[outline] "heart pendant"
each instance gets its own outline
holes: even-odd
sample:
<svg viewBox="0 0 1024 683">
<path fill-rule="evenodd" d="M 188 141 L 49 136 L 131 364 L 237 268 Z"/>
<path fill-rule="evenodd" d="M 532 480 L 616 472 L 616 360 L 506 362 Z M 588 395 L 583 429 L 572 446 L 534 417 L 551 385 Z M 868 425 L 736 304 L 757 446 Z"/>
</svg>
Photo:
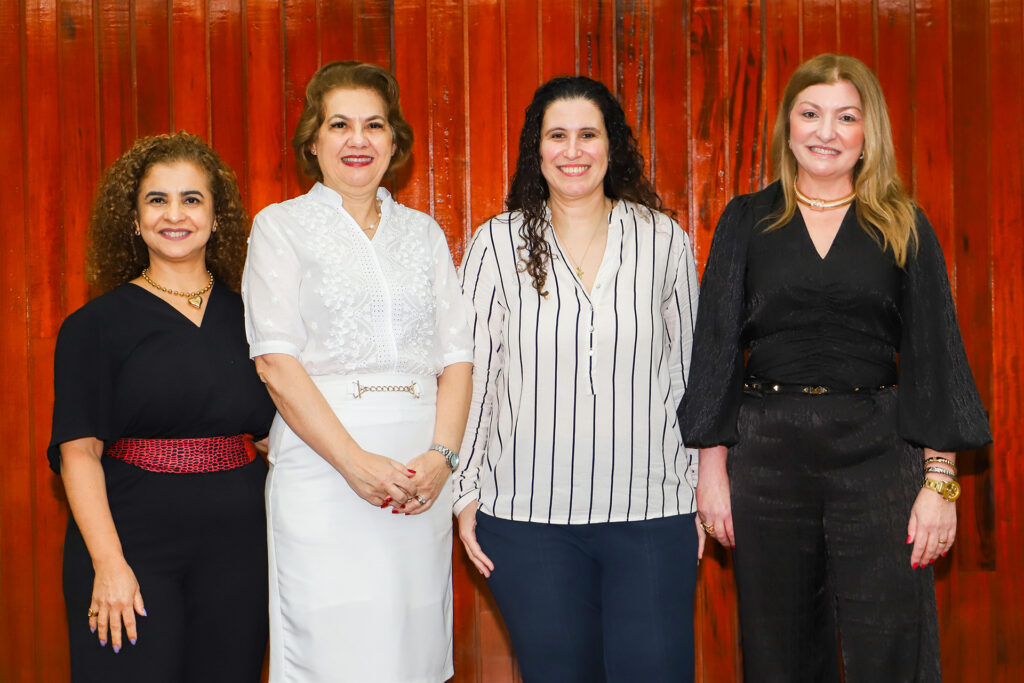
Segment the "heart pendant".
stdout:
<svg viewBox="0 0 1024 683">
<path fill-rule="evenodd" d="M 188 299 L 188 303 L 195 308 L 200 309 L 202 305 L 203 299 L 201 295 L 197 295 Z"/>
</svg>

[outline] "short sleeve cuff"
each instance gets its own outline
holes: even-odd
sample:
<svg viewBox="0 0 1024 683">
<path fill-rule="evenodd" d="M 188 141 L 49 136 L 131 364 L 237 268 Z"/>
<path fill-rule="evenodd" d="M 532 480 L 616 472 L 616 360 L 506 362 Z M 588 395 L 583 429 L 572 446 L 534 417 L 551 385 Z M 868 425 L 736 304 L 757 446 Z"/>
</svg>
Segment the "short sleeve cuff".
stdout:
<svg viewBox="0 0 1024 683">
<path fill-rule="evenodd" d="M 473 363 L 473 353 L 472 349 L 463 349 L 461 350 L 452 351 L 443 355 L 442 360 L 443 366 L 446 367 L 458 363 L 466 362 Z"/>
<path fill-rule="evenodd" d="M 288 341 L 272 340 L 266 340 L 250 344 L 250 358 L 253 359 L 259 356 L 275 353 L 285 354 L 293 357 L 299 360 L 299 350 L 296 345 Z"/>
</svg>

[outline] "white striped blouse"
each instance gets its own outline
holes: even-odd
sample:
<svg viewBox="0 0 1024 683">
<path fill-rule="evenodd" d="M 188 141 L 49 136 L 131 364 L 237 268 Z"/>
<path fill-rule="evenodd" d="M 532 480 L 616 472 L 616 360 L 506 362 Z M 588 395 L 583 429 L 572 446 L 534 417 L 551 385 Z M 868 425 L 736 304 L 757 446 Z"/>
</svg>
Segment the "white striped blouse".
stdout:
<svg viewBox="0 0 1024 683">
<path fill-rule="evenodd" d="M 591 294 L 583 287 L 549 226 L 545 233 L 553 258 L 547 266 L 546 297 L 539 296 L 528 273 L 520 271 L 520 214 L 503 214 L 484 223 L 474 235 L 461 266 L 463 291 L 471 310 L 474 339 L 473 396 L 467 430 L 460 450 L 462 462 L 454 478 L 456 515 L 475 499 L 485 513 L 510 520 L 565 524 L 577 524 L 644 520 L 695 511 L 697 453 L 683 447 L 676 412 L 688 375 L 698 290 L 694 258 L 687 234 L 670 217 L 630 202 L 618 201 L 610 213 L 607 245 Z"/>
</svg>

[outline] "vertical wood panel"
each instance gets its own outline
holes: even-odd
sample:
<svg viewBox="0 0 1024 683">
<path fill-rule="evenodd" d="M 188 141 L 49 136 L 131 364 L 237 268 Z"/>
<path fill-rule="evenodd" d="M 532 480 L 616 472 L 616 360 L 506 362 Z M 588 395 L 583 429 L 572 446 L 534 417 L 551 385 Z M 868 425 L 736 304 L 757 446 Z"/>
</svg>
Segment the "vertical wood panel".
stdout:
<svg viewBox="0 0 1024 683">
<path fill-rule="evenodd" d="M 291 151 L 290 141 L 304 106 L 306 84 L 321 65 L 335 60 L 349 58 L 352 52 L 351 46 L 343 54 L 334 55 L 332 49 L 325 61 L 321 62 L 317 40 L 319 24 L 317 0 L 286 0 L 283 5 L 284 17 L 284 96 L 285 116 L 283 138 L 287 151 Z M 292 197 L 307 191 L 312 184 L 299 169 L 292 153 L 287 155 L 287 161 L 283 163 L 284 197 Z M 328 3 L 333 7 L 343 7 L 345 3 Z"/>
<path fill-rule="evenodd" d="M 1024 2 L 1020 0 L 997 0 L 989 4 L 990 46 L 990 65 L 989 82 L 995 94 L 988 124 L 993 134 L 990 141 L 992 214 L 993 292 L 993 393 L 990 413 L 994 439 L 991 483 L 994 490 L 995 525 L 993 530 L 996 575 L 991 612 L 994 619 L 995 681 L 1009 683 L 1019 678 L 1024 666 L 1024 595 L 1021 589 L 1019 568 L 1024 566 L 1024 544 L 1019 542 L 1024 536 L 1024 506 L 1019 492 L 1024 490 L 1024 467 L 1015 455 L 1024 452 L 1021 426 L 1024 422 L 1024 402 L 1016 380 L 1024 375 L 1024 366 L 1019 348 L 1024 335 L 1024 248 L 1021 232 L 1024 221 L 1024 160 L 1018 146 L 1014 154 L 1005 133 L 1021 130 L 1024 95 L 1019 87 L 1006 87 L 1002 84 L 1024 83 Z"/>
<path fill-rule="evenodd" d="M 687 14 L 682 4 L 671 0 L 655 0 L 651 12 L 654 18 L 652 29 L 653 52 L 656 57 L 651 63 L 651 146 L 656 152 L 648 160 L 655 187 L 666 207 L 676 211 L 679 224 L 685 229 L 689 228 L 688 191 L 691 183 L 685 133 L 688 127 L 688 114 L 686 93 L 687 53 L 686 45 L 678 36 L 686 34 Z"/>
<path fill-rule="evenodd" d="M 253 213 L 268 204 L 284 199 L 284 180 L 287 137 L 285 132 L 284 109 L 284 90 L 281 7 L 274 0 L 259 0 L 245 5 L 246 35 L 246 95 L 248 163 L 247 173 L 249 194 L 247 200 Z"/>
<path fill-rule="evenodd" d="M 168 3 L 164 0 L 135 0 L 135 22 L 134 41 L 135 67 L 134 74 L 137 84 L 138 135 L 153 135 L 168 132 L 170 126 L 171 102 L 169 51 L 170 53 Z"/>
<path fill-rule="evenodd" d="M 953 261 L 953 286 L 967 354 L 984 404 L 990 407 L 992 395 L 992 330 L 990 276 L 991 254 L 991 198 L 989 186 L 975 182 L 978 171 L 987 175 L 990 169 L 988 115 L 991 92 L 988 79 L 989 40 L 985 2 L 977 0 L 952 2 L 953 99 L 951 125 L 953 137 L 952 173 L 954 232 L 949 259 Z M 961 539 L 952 551 L 956 573 L 950 578 L 956 602 L 956 618 L 943 624 L 948 646 L 942 660 L 952 676 L 968 676 L 987 681 L 995 679 L 996 665 L 994 657 L 972 662 L 972 641 L 994 642 L 996 635 L 990 607 L 994 588 L 990 539 L 992 519 L 989 513 L 991 474 L 987 448 L 960 455 L 960 471 L 967 474 L 959 507 Z"/>
<path fill-rule="evenodd" d="M 98 53 L 97 62 L 99 91 L 104 95 L 99 98 L 100 134 L 101 153 L 100 166 L 104 168 L 114 161 L 131 143 L 137 136 L 136 107 L 132 54 L 132 21 L 129 3 L 100 3 L 98 17 L 93 27 L 97 37 Z"/>
<path fill-rule="evenodd" d="M 0 275 L 5 296 L 0 358 L 11 405 L 0 420 L 9 453 L 0 463 L 0 681 L 46 681 L 66 679 L 67 652 L 58 563 L 66 510 L 61 486 L 41 455 L 48 437 L 53 339 L 61 317 L 84 301 L 84 233 L 97 173 L 140 135 L 185 128 L 206 136 L 236 171 L 251 210 L 303 191 L 309 184 L 296 170 L 289 143 L 309 75 L 326 60 L 355 58 L 393 68 L 401 84 L 403 107 L 416 135 L 412 161 L 395 182 L 396 197 L 410 206 L 433 213 L 446 231 L 457 260 L 472 227 L 499 210 L 514 165 L 524 109 L 539 82 L 558 73 L 583 73 L 603 80 L 618 94 L 641 144 L 657 189 L 691 234 L 702 266 L 718 216 L 732 193 L 753 191 L 769 178 L 768 144 L 782 87 L 800 61 L 825 50 L 849 52 L 876 68 L 888 98 L 901 173 L 933 222 L 946 254 L 970 360 L 993 423 L 994 448 L 961 456 L 964 489 L 958 543 L 937 568 L 945 679 L 1015 681 L 1024 667 L 1024 563 L 1020 514 L 1024 469 L 1019 458 L 1024 409 L 1016 379 L 1022 372 L 1018 342 L 1024 335 L 1024 159 L 1013 144 L 1024 113 L 1024 0 L 336 0 L 40 0 L 36 2 L 0 2 L 0 67 L 7 78 L 0 104 L 0 170 L 8 178 Z M 486 587 L 455 542 L 456 681 L 515 681 L 520 678 L 502 622 Z M 741 679 L 731 555 L 715 546 L 701 564 L 697 603 L 698 680 L 713 682 Z"/>
<path fill-rule="evenodd" d="M 28 193 L 25 163 L 25 95 L 27 71 L 23 66 L 29 40 L 29 27 L 21 3 L 0 3 L 0 71 L 10 77 L 0 101 L 0 169 L 9 184 L 4 206 L 5 239 L 0 244 L 0 284 L 3 288 L 2 306 L 3 326 L 0 335 L 0 367 L 8 393 L 8 401 L 24 407 L 29 399 L 27 301 L 28 273 L 25 244 L 27 232 L 29 206 L 33 200 Z M 35 652 L 32 643 L 34 636 L 15 615 L 32 615 L 33 606 L 24 588 L 31 585 L 32 562 L 25 562 L 24 549 L 32 547 L 32 529 L 22 522 L 32 510 L 27 484 L 29 473 L 37 463 L 33 462 L 27 410 L 15 408 L 0 411 L 0 424 L 9 455 L 0 459 L 0 631 L 0 679 L 16 683 L 32 681 Z"/>
<path fill-rule="evenodd" d="M 401 202 L 418 210 L 430 212 L 432 207 L 430 168 L 431 152 L 429 115 L 427 53 L 428 14 L 424 3 L 417 0 L 395 0 L 394 23 L 393 70 L 400 84 L 403 113 L 415 133 L 412 157 L 399 174 L 396 196 Z"/>
<path fill-rule="evenodd" d="M 243 46 L 245 41 L 241 0 L 210 0 L 209 8 L 211 117 L 211 134 L 209 142 L 234 171 L 239 182 L 242 197 L 246 200 L 250 197 L 247 168 L 247 136 L 245 110 L 237 104 L 247 101 L 246 63 Z"/>
<path fill-rule="evenodd" d="M 176 130 L 185 130 L 209 140 L 210 134 L 209 109 L 210 105 L 208 74 L 208 54 L 209 24 L 207 14 L 207 0 L 175 0 L 172 4 L 170 57 L 171 61 L 172 115 L 171 129 Z"/>
</svg>

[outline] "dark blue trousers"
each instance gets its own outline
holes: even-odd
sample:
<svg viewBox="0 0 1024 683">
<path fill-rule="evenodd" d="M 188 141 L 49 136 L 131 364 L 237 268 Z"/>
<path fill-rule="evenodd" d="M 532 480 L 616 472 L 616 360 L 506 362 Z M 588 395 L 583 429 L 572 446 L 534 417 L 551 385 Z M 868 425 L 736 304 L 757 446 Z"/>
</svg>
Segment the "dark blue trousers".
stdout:
<svg viewBox="0 0 1024 683">
<path fill-rule="evenodd" d="M 478 512 L 476 534 L 482 549 L 496 565 L 488 584 L 509 629 L 524 683 L 674 682 L 692 682 L 694 677 L 693 606 L 696 577 L 696 534 L 693 514 L 636 522 L 564 525 L 509 521 Z"/>
</svg>

